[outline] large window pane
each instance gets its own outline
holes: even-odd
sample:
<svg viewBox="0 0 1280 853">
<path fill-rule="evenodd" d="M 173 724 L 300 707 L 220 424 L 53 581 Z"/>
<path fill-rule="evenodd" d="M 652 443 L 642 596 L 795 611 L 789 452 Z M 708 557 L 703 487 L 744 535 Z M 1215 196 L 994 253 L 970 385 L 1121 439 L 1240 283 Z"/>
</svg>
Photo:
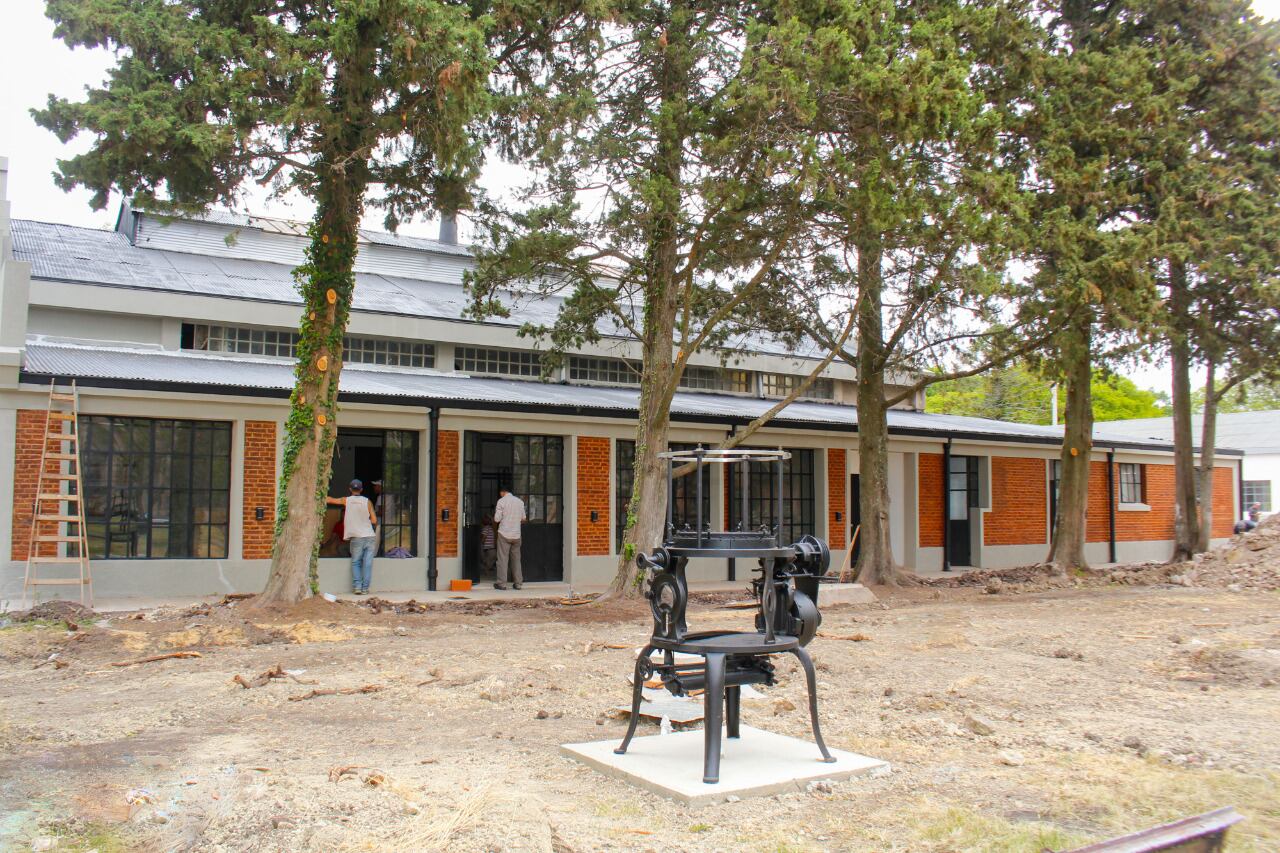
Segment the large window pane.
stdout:
<svg viewBox="0 0 1280 853">
<path fill-rule="evenodd" d="M 90 534 L 90 556 L 95 559 L 118 558 L 140 559 L 226 557 L 229 520 L 230 423 L 82 416 L 80 422 L 85 441 L 82 448 L 86 520 Z"/>
</svg>

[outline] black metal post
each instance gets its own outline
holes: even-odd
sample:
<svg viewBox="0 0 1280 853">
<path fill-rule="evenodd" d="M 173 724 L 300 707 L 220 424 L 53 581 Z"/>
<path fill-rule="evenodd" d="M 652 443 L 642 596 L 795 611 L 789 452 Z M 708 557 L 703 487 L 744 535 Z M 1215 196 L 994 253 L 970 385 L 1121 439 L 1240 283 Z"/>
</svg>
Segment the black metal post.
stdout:
<svg viewBox="0 0 1280 853">
<path fill-rule="evenodd" d="M 749 509 L 750 473 L 750 456 L 745 456 L 741 464 L 743 465 L 742 476 L 743 481 L 741 484 L 741 509 L 740 524 L 741 530 L 746 531 L 750 529 Z"/>
<path fill-rule="evenodd" d="M 1114 449 L 1107 452 L 1107 477 L 1108 503 L 1109 547 L 1109 562 L 1113 563 L 1117 562 L 1116 527 L 1116 501 L 1114 473 L 1115 466 L 1114 459 L 1115 454 Z"/>
<path fill-rule="evenodd" d="M 434 592 L 437 588 L 438 575 L 437 554 L 437 508 L 439 431 L 438 426 L 439 412 L 438 407 L 433 407 L 428 411 L 429 425 L 429 463 L 427 496 L 429 523 L 427 534 L 428 544 L 427 577 L 427 589 Z"/>
<path fill-rule="evenodd" d="M 777 491 L 775 503 L 775 535 L 778 545 L 784 544 L 782 539 L 783 499 L 784 467 L 785 460 L 779 458 L 776 462 L 777 469 L 776 482 L 776 487 Z M 781 446 L 778 451 L 782 451 Z"/>
<path fill-rule="evenodd" d="M 674 466 L 671 460 L 666 460 L 668 464 L 667 466 L 668 474 L 667 517 L 667 535 L 674 531 L 673 516 L 674 494 L 674 481 L 673 474 Z"/>
<path fill-rule="evenodd" d="M 697 538 L 697 546 L 701 547 L 703 539 L 702 492 L 701 469 L 702 471 L 703 457 L 705 452 L 700 443 L 696 450 L 695 476 L 696 482 L 695 488 L 696 508 Z"/>
<path fill-rule="evenodd" d="M 950 494 L 950 475 L 951 439 L 948 438 L 943 448 L 942 473 L 942 496 L 943 508 L 942 571 L 947 572 L 951 571 L 949 556 L 949 534 L 950 512 L 949 502 Z"/>
<path fill-rule="evenodd" d="M 726 521 L 725 530 L 731 529 L 731 525 L 726 522 L 730 516 L 731 507 L 728 502 L 732 493 L 732 476 L 733 466 L 729 464 L 720 465 L 722 476 L 726 479 L 728 488 L 722 487 L 722 492 L 725 496 L 726 504 L 724 508 L 724 516 Z M 727 581 L 736 581 L 736 559 L 730 556 L 727 560 Z M 727 437 L 732 438 L 736 433 L 737 423 L 731 424 Z"/>
</svg>

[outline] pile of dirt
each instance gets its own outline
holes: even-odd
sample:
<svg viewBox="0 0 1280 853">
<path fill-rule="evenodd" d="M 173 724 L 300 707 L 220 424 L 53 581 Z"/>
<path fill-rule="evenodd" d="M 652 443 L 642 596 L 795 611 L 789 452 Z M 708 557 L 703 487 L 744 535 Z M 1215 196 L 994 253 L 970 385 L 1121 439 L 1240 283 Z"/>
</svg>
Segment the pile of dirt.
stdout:
<svg viewBox="0 0 1280 853">
<path fill-rule="evenodd" d="M 41 620 L 79 622 L 94 618 L 96 614 L 92 609 L 76 602 L 61 600 L 51 600 L 37 605 L 29 610 L 15 612 L 9 615 L 13 621 L 20 622 L 36 621 Z"/>
<path fill-rule="evenodd" d="M 1026 591 L 1074 587 L 1080 585 L 1080 579 L 1069 577 L 1055 571 L 1053 567 L 1041 564 L 1010 568 L 959 572 L 950 576 L 933 578 L 919 578 L 919 584 L 929 587 L 953 588 L 978 587 L 991 594 L 1009 591 L 1015 588 L 1019 591 Z"/>
<path fill-rule="evenodd" d="M 1234 590 L 1280 590 L 1280 513 L 1265 519 L 1254 531 L 1238 535 L 1212 551 L 1199 555 L 1192 561 L 1174 566 L 1171 575 L 1174 581 L 1189 586 L 1223 588 Z"/>
</svg>

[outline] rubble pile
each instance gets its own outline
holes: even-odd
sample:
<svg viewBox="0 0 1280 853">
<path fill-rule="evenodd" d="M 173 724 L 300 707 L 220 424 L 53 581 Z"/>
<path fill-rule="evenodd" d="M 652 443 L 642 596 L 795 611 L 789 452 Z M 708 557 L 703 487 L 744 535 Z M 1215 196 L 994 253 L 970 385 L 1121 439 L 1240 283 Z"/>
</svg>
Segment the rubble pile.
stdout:
<svg viewBox="0 0 1280 853">
<path fill-rule="evenodd" d="M 1275 514 L 1262 522 L 1255 530 L 1234 536 L 1227 542 L 1212 551 L 1199 555 L 1193 560 L 1173 567 L 1172 582 L 1188 586 L 1225 588 L 1235 590 L 1280 590 L 1280 514 Z"/>
</svg>

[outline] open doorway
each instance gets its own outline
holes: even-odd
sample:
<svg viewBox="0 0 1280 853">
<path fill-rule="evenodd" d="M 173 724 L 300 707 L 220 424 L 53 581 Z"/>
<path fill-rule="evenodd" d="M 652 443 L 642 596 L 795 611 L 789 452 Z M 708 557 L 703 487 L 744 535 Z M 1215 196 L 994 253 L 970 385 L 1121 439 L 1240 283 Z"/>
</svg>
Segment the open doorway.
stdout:
<svg viewBox="0 0 1280 853">
<path fill-rule="evenodd" d="M 378 556 L 407 558 L 418 555 L 416 534 L 417 498 L 418 434 L 411 431 L 340 428 L 335 446 L 328 494 L 333 497 L 346 497 L 352 479 L 360 479 L 364 485 L 364 495 L 373 501 L 379 518 L 380 536 Z M 322 557 L 349 557 L 349 550 L 342 536 L 342 507 L 329 507 L 325 514 L 321 552 Z"/>
<path fill-rule="evenodd" d="M 951 455 L 948 476 L 948 563 L 953 566 L 967 567 L 973 565 L 974 522 L 977 518 L 977 509 L 979 505 L 979 458 L 974 456 Z"/>
<path fill-rule="evenodd" d="M 860 474 L 850 474 L 850 481 L 849 496 L 850 504 L 848 516 L 849 521 L 847 541 L 852 543 L 852 552 L 849 558 L 849 565 L 856 567 L 860 555 L 861 539 L 860 529 L 861 519 L 860 494 Z"/>
<path fill-rule="evenodd" d="M 492 581 L 494 572 L 482 573 L 479 547 L 482 521 L 495 510 L 499 487 L 505 485 L 525 503 L 528 518 L 521 531 L 521 556 L 523 575 L 526 582 L 563 580 L 563 438 L 559 436 L 535 436 L 470 432 L 466 433 L 464 458 L 463 553 L 465 576 L 475 581 Z"/>
</svg>

